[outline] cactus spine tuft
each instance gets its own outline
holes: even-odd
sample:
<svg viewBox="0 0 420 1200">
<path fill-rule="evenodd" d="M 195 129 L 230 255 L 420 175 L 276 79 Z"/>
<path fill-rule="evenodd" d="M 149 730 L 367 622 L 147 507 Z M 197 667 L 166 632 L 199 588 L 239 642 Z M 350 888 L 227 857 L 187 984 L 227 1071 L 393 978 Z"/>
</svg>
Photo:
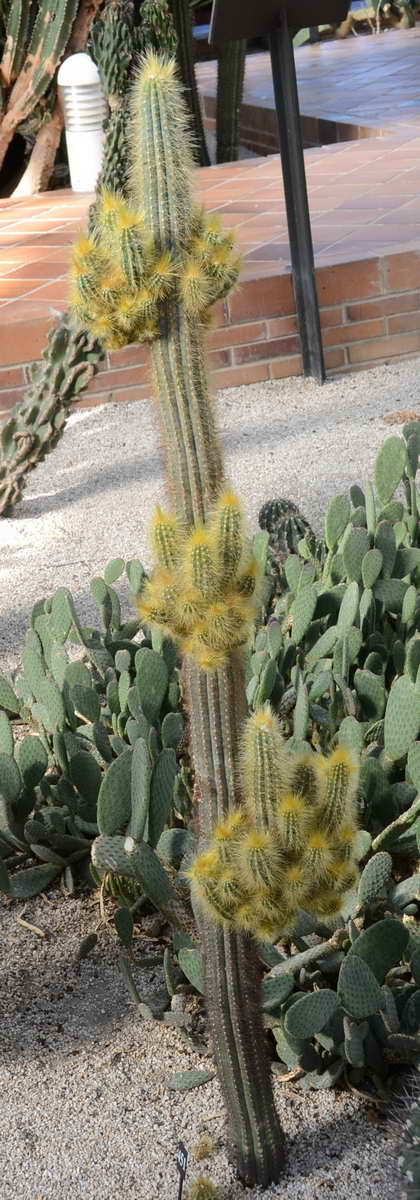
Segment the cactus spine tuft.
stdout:
<svg viewBox="0 0 420 1200">
<path fill-rule="evenodd" d="M 340 746 L 322 765 L 322 770 L 313 769 L 306 755 L 294 757 L 286 753 L 274 713 L 266 705 L 245 723 L 242 750 L 242 780 L 244 808 L 235 814 L 234 834 L 226 854 L 226 838 L 218 828 L 214 831 L 207 852 L 195 860 L 190 870 L 196 894 L 203 892 L 206 906 L 215 920 L 246 931 L 258 938 L 274 939 L 293 929 L 298 907 L 302 906 L 316 917 L 334 915 L 340 911 L 343 895 L 356 881 L 355 850 L 356 821 L 352 815 L 352 799 L 358 768 L 347 750 Z M 286 780 L 292 774 L 300 779 L 300 791 L 283 791 L 281 762 L 286 766 Z M 337 804 L 338 816 L 335 824 L 330 781 L 338 777 L 341 784 L 333 789 Z M 229 865 L 229 904 L 227 900 L 225 876 L 227 861 Z M 347 826 L 340 825 L 343 810 L 347 812 Z M 340 855 L 340 837 L 347 853 Z M 315 779 L 318 783 L 315 797 Z"/>
</svg>

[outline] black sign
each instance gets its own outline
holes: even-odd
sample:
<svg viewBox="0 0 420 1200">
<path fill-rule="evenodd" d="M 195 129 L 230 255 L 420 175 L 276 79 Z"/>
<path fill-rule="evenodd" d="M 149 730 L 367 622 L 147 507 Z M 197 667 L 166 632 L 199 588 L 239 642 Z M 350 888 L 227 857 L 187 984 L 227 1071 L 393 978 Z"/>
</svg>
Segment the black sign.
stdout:
<svg viewBox="0 0 420 1200">
<path fill-rule="evenodd" d="M 279 28 L 282 10 L 285 10 L 289 27 L 295 31 L 299 29 L 320 24 L 339 24 L 346 18 L 350 5 L 350 0 L 257 0 L 218 0 L 214 0 L 210 25 L 209 42 L 216 45 L 226 41 L 251 37 L 271 33 Z"/>
<path fill-rule="evenodd" d="M 188 1159 L 188 1152 L 184 1144 L 181 1141 L 178 1146 L 176 1161 L 177 1168 L 180 1176 L 178 1200 L 182 1200 L 183 1185 L 186 1176 Z"/>
</svg>

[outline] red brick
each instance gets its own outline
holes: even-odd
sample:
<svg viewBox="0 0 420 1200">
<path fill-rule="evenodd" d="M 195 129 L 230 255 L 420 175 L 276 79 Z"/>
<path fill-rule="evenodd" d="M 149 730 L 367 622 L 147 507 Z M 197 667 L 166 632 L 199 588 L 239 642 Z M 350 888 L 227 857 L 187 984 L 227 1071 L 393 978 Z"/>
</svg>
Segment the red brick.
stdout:
<svg viewBox="0 0 420 1200">
<path fill-rule="evenodd" d="M 320 319 L 321 327 L 324 328 L 342 324 L 343 318 L 343 309 L 341 305 L 336 307 L 322 308 L 320 310 Z"/>
<path fill-rule="evenodd" d="M 290 316 L 275 318 L 271 320 L 267 323 L 268 335 L 269 338 L 277 338 L 289 334 L 296 333 L 298 328 L 297 318 L 295 314 Z"/>
<path fill-rule="evenodd" d="M 375 320 L 349 324 L 325 329 L 323 335 L 323 340 L 324 346 L 342 345 L 346 345 L 350 342 L 379 337 L 386 334 L 386 329 L 385 320 Z"/>
<path fill-rule="evenodd" d="M 19 387 L 24 385 L 25 383 L 24 371 L 22 366 L 17 366 L 15 367 L 8 367 L 0 369 L 0 389 Z"/>
<path fill-rule="evenodd" d="M 386 290 L 391 291 L 405 290 L 409 289 L 418 288 L 420 284 L 420 251 L 414 251 L 390 255 L 385 261 L 385 270 Z"/>
<path fill-rule="evenodd" d="M 389 357 L 412 353 L 420 349 L 420 333 L 407 333 L 368 342 L 360 342 L 348 348 L 349 360 L 352 363 L 360 363 L 367 361 L 388 359 Z"/>
<path fill-rule="evenodd" d="M 388 320 L 388 327 L 389 333 L 404 333 L 420 329 L 420 311 L 416 312 L 411 312 L 403 313 L 398 315 L 390 316 Z"/>
<path fill-rule="evenodd" d="M 334 347 L 332 348 L 327 348 L 324 352 L 324 356 L 325 366 L 327 370 L 332 370 L 342 368 L 346 362 L 345 351 L 342 347 Z"/>
<path fill-rule="evenodd" d="M 233 353 L 235 363 L 243 363 L 255 361 L 259 359 L 268 359 L 291 355 L 300 350 L 300 342 L 298 336 L 289 336 L 291 337 L 282 338 L 269 341 L 264 341 L 235 348 Z"/>
<path fill-rule="evenodd" d="M 416 291 L 402 293 L 346 306 L 346 316 L 349 321 L 357 321 L 366 320 L 378 317 L 418 310 L 420 307 L 420 292 Z"/>
<path fill-rule="evenodd" d="M 232 353 L 230 349 L 218 349 L 214 350 L 210 350 L 207 355 L 207 359 L 209 368 L 211 370 L 230 366 L 232 362 Z"/>
<path fill-rule="evenodd" d="M 296 356 L 275 359 L 271 362 L 270 367 L 271 376 L 273 379 L 293 377 L 302 374 L 303 372 L 302 360 L 300 355 L 294 355 Z"/>
<path fill-rule="evenodd" d="M 4 391 L 0 391 L 0 415 L 4 416 L 8 414 L 15 404 L 23 399 L 25 392 L 25 388 L 17 389 L 19 388 L 13 389 L 5 389 Z"/>
<path fill-rule="evenodd" d="M 25 361 L 39 358 L 45 346 L 48 331 L 57 319 L 52 314 L 50 319 L 33 320 L 26 322 L 15 321 L 9 324 L 3 320 L 0 329 L 0 365 L 16 364 L 21 362 L 24 356 Z"/>
<path fill-rule="evenodd" d="M 211 378 L 212 383 L 214 388 L 218 389 L 240 386 L 251 383 L 263 381 L 269 378 L 269 364 L 265 362 L 243 365 L 239 365 L 213 372 Z"/>
<path fill-rule="evenodd" d="M 229 300 L 229 312 L 231 324 L 255 318 L 286 315 L 294 313 L 295 307 L 291 277 L 290 275 L 276 275 L 262 277 L 245 282 L 237 292 L 233 294 Z"/>
<path fill-rule="evenodd" d="M 267 327 L 265 322 L 252 323 L 230 326 L 224 326 L 218 329 L 212 330 L 208 335 L 208 344 L 211 349 L 237 345 L 244 343 L 258 340 L 266 336 Z M 285 318 L 285 320 L 293 320 L 293 318 Z"/>
<path fill-rule="evenodd" d="M 377 295 L 382 291 L 380 261 L 377 257 L 348 263 L 335 264 L 319 268 L 316 273 L 319 301 L 321 306 Z"/>
<path fill-rule="evenodd" d="M 142 344 L 132 344 L 122 349 L 109 352 L 108 357 L 109 363 L 111 368 L 122 368 L 132 366 L 138 366 L 148 362 L 150 352 L 148 347 Z"/>
<path fill-rule="evenodd" d="M 113 371 L 109 370 L 99 372 L 91 381 L 87 389 L 88 394 L 100 392 L 110 392 L 113 390 L 128 387 L 148 382 L 149 369 L 147 365 L 140 365 Z"/>
</svg>

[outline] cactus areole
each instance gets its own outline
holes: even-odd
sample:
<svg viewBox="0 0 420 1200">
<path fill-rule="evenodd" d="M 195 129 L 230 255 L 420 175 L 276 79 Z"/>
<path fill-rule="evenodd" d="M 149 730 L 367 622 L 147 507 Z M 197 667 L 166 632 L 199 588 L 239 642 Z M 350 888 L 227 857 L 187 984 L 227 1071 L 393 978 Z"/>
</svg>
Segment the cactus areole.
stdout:
<svg viewBox="0 0 420 1200">
<path fill-rule="evenodd" d="M 74 302 L 78 315 L 110 344 L 150 339 L 156 391 L 162 427 L 170 494 L 176 520 L 190 533 L 210 522 L 219 497 L 226 491 L 222 458 L 206 376 L 203 331 L 213 302 L 227 293 L 239 270 L 232 256 L 232 241 L 213 220 L 197 209 L 192 200 L 188 118 L 173 61 L 149 53 L 142 61 L 132 96 L 132 191 L 133 213 L 113 212 L 109 197 L 93 245 L 78 247 L 73 274 Z M 204 911 L 200 922 L 206 968 L 206 996 L 213 1048 L 227 1106 L 239 1175 L 249 1185 L 266 1185 L 279 1179 L 284 1163 L 284 1141 L 274 1104 L 261 1015 L 259 965 L 251 937 L 217 924 Z M 237 747 L 246 711 L 243 657 L 240 646 L 223 656 L 223 664 L 209 671 L 186 652 L 184 662 L 201 836 L 204 842 L 230 809 L 238 806 Z M 103 272 L 110 272 L 108 290 Z"/>
</svg>

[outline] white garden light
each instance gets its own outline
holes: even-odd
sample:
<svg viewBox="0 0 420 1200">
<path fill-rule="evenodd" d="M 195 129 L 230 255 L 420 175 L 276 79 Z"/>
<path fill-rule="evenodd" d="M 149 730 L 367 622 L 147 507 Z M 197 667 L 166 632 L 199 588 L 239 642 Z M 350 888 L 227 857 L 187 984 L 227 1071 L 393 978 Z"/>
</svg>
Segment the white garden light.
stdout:
<svg viewBox="0 0 420 1200">
<path fill-rule="evenodd" d="M 58 72 L 58 86 L 64 117 L 71 186 L 75 192 L 94 192 L 101 166 L 103 143 L 103 122 L 107 115 L 107 104 L 97 67 L 88 54 L 78 53 L 65 59 Z"/>
</svg>

